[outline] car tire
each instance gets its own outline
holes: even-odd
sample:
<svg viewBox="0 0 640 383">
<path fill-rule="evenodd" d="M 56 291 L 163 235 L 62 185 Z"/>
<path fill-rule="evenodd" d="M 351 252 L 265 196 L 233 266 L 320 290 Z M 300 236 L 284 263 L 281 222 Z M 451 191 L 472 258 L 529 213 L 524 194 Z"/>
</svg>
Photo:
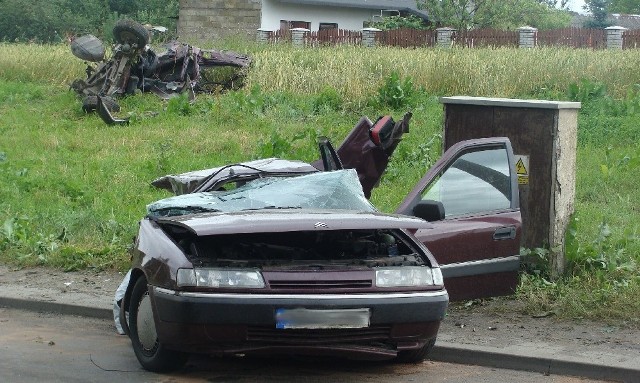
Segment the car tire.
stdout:
<svg viewBox="0 0 640 383">
<path fill-rule="evenodd" d="M 132 20 L 123 19 L 117 21 L 112 31 L 115 41 L 120 44 L 127 44 L 132 45 L 136 44 L 138 49 L 144 48 L 149 42 L 149 33 L 144 26 Z"/>
<path fill-rule="evenodd" d="M 97 96 L 86 96 L 83 100 L 82 110 L 86 113 L 94 112 L 97 108 Z M 119 104 L 112 97 L 102 96 L 102 101 L 109 111 L 114 112 L 119 112 L 120 108 Z"/>
<path fill-rule="evenodd" d="M 165 372 L 175 370 L 184 366 L 188 358 L 188 354 L 168 349 L 158 340 L 156 332 L 151 299 L 149 292 L 146 278 L 142 276 L 135 283 L 130 300 L 129 315 L 129 331 L 133 349 L 138 360 L 144 369 L 154 372 Z"/>
<path fill-rule="evenodd" d="M 434 346 L 436 340 L 432 339 L 426 343 L 423 347 L 413 350 L 407 350 L 398 352 L 396 361 L 403 363 L 419 363 L 426 359 L 428 355 Z"/>
<path fill-rule="evenodd" d="M 123 298 L 120 302 L 119 307 L 120 305 L 120 314 L 119 319 L 120 325 L 125 335 L 129 336 L 130 334 L 129 327 L 129 323 L 128 319 L 129 313 L 125 306 L 125 298 Z"/>
</svg>

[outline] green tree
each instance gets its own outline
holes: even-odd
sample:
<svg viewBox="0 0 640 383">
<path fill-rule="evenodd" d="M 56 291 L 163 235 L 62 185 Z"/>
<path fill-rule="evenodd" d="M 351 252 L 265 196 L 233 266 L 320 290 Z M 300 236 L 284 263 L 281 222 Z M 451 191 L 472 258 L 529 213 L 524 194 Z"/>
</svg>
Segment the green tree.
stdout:
<svg viewBox="0 0 640 383">
<path fill-rule="evenodd" d="M 610 0 L 608 9 L 611 13 L 634 14 L 640 14 L 640 0 Z"/>
<path fill-rule="evenodd" d="M 95 34 L 107 40 L 111 40 L 111 29 L 118 17 L 128 17 L 143 23 L 165 26 L 175 32 L 178 9 L 178 0 L 0 0 L 0 41 L 21 41 L 54 42 L 61 41 L 67 35 L 74 35 L 88 33 Z"/>
<path fill-rule="evenodd" d="M 144 24 L 148 23 L 148 24 L 165 26 L 171 31 L 175 31 L 177 26 L 177 20 L 179 9 L 179 0 L 137 0 L 138 8 L 135 13 L 130 15 L 134 19 Z"/>
<path fill-rule="evenodd" d="M 459 30 L 467 29 L 473 27 L 475 23 L 474 18 L 476 13 L 485 6 L 485 4 L 493 0 L 423 0 L 419 2 L 419 6 L 426 10 L 432 22 L 439 26 L 447 26 L 455 28 Z"/>
<path fill-rule="evenodd" d="M 517 28 L 523 26 L 531 26 L 542 30 L 562 28 L 570 26 L 572 17 L 566 8 L 566 0 L 560 2 L 540 0 L 535 1 L 527 0 L 507 0 L 503 2 L 507 8 L 506 26 L 503 28 L 510 29 Z M 558 9 L 558 6 L 565 9 Z"/>
<path fill-rule="evenodd" d="M 107 0 L 108 7 L 111 12 L 114 12 L 119 14 L 126 15 L 134 14 L 138 11 L 139 7 L 139 1 L 124 0 Z"/>
<path fill-rule="evenodd" d="M 588 11 L 592 14 L 593 19 L 585 23 L 584 26 L 590 28 L 603 28 L 611 25 L 606 21 L 609 10 L 609 0 L 585 0 L 585 4 L 584 9 Z"/>
<path fill-rule="evenodd" d="M 390 30 L 402 28 L 419 29 L 426 29 L 430 27 L 424 23 L 423 19 L 420 18 L 414 15 L 409 15 L 405 17 L 401 16 L 390 16 L 381 18 L 374 21 L 370 23 L 370 26 L 383 30 Z"/>
<path fill-rule="evenodd" d="M 567 7 L 568 0 L 538 0 L 539 3 L 544 4 L 550 7 L 562 9 L 566 9 Z"/>
<path fill-rule="evenodd" d="M 435 23 L 440 26 L 450 26 L 460 30 L 475 28 L 513 29 L 527 25 L 542 29 L 549 29 L 570 26 L 571 16 L 567 11 L 555 8 L 556 1 L 535 0 L 422 0 L 421 5 L 427 12 Z"/>
<path fill-rule="evenodd" d="M 67 34 L 95 33 L 99 32 L 101 23 L 107 13 L 107 9 L 103 0 L 0 0 L 0 40 L 11 41 L 23 41 L 54 42 L 62 40 Z"/>
</svg>

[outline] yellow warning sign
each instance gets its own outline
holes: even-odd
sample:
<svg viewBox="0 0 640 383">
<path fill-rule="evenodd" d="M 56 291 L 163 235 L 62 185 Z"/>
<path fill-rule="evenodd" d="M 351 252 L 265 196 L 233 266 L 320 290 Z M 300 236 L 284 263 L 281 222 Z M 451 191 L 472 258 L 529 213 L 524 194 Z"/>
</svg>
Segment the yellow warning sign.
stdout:
<svg viewBox="0 0 640 383">
<path fill-rule="evenodd" d="M 516 155 L 516 164 L 515 166 L 518 179 L 518 185 L 529 185 L 529 156 L 523 155 Z"/>
<path fill-rule="evenodd" d="M 517 161 L 516 166 L 516 171 L 518 175 L 528 175 L 528 173 L 522 158 L 521 158 Z"/>
</svg>

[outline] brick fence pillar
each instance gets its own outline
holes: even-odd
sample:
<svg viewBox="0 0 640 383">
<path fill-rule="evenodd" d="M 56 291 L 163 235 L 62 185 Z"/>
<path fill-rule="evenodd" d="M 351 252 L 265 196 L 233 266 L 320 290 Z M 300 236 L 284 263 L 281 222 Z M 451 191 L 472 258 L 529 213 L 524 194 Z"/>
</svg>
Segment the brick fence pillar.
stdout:
<svg viewBox="0 0 640 383">
<path fill-rule="evenodd" d="M 257 42 L 260 43 L 266 43 L 269 41 L 269 37 L 271 33 L 271 31 L 269 30 L 260 28 L 260 29 L 257 30 Z"/>
<path fill-rule="evenodd" d="M 605 27 L 606 35 L 606 41 L 607 49 L 622 49 L 623 45 L 623 40 L 622 35 L 626 28 L 619 26 L 611 26 L 606 28 Z"/>
<path fill-rule="evenodd" d="M 452 36 L 453 34 L 456 30 L 452 28 L 448 27 L 441 27 L 443 28 L 438 28 L 436 29 L 437 35 L 437 44 L 439 47 L 446 48 L 450 48 L 452 45 Z"/>
<path fill-rule="evenodd" d="M 290 28 L 292 39 L 292 45 L 295 47 L 304 47 L 304 38 L 306 33 L 310 32 L 310 30 L 305 28 L 292 28 L 291 30 Z"/>
<path fill-rule="evenodd" d="M 367 47 L 375 47 L 377 43 L 376 40 L 377 34 L 382 30 L 375 28 L 364 28 L 361 30 L 362 34 L 362 46 Z"/>
<path fill-rule="evenodd" d="M 517 29 L 519 33 L 519 48 L 532 48 L 536 47 L 537 43 L 537 35 L 538 29 L 533 27 L 525 26 Z"/>
</svg>

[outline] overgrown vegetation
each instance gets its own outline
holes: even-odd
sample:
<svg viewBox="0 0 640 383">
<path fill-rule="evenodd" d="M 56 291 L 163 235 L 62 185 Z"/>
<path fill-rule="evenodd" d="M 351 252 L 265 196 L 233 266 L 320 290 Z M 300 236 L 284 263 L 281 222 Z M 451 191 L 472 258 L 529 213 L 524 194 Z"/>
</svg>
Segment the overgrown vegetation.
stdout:
<svg viewBox="0 0 640 383">
<path fill-rule="evenodd" d="M 341 47 L 325 49 L 294 49 L 286 46 L 264 47 L 244 42 L 219 47 L 248 52 L 255 58 L 245 89 L 214 96 L 199 95 L 194 105 L 182 96 L 165 103 L 150 93 L 122 99 L 123 114 L 131 115 L 131 125 L 108 127 L 97 116 L 84 114 L 75 95 L 67 90 L 70 80 L 84 75 L 82 62 L 72 57 L 66 46 L 0 44 L 0 261 L 18 266 L 49 265 L 69 270 L 81 268 L 127 268 L 127 251 L 146 204 L 168 195 L 148 185 L 157 176 L 268 156 L 310 160 L 317 159 L 316 136 L 325 135 L 338 144 L 363 114 L 373 118 L 390 112 L 398 119 L 408 108 L 414 112 L 410 133 L 399 147 L 380 186 L 374 190 L 373 201 L 381 210 L 391 212 L 441 152 L 442 107 L 438 95 L 470 95 L 573 100 L 582 102 L 579 120 L 576 217 L 568 239 L 569 268 L 565 277 L 552 282 L 543 267 L 523 276 L 518 296 L 532 312 L 553 311 L 564 317 L 609 318 L 633 322 L 640 312 L 640 248 L 638 220 L 640 189 L 638 181 L 640 96 L 636 84 L 640 84 L 640 50 L 608 51 L 548 49 L 521 50 L 495 49 L 454 50 Z M 536 249 L 532 252 L 545 263 L 546 250 Z"/>
<path fill-rule="evenodd" d="M 159 25 L 166 26 L 174 37 L 178 12 L 178 0 L 24 0 L 0 0 L 0 41 L 11 42 L 21 42 L 58 43 L 67 40 L 76 35 L 91 33 L 102 38 L 106 41 L 112 41 L 112 29 L 117 19 L 124 17 L 132 18 L 144 24 Z"/>
<path fill-rule="evenodd" d="M 392 16 L 378 17 L 374 18 L 367 26 L 377 28 L 381 30 L 391 30 L 403 28 L 416 29 L 420 30 L 425 29 L 433 29 L 433 25 L 427 25 L 424 20 L 414 15 L 408 15 L 404 17 L 397 15 L 390 15 Z"/>
<path fill-rule="evenodd" d="M 481 1 L 463 0 L 419 0 L 418 4 L 428 13 L 430 19 L 439 26 L 453 27 L 458 30 L 463 30 L 475 28 L 513 29 L 525 26 L 533 26 L 540 29 L 551 29 L 568 27 L 571 22 L 571 14 L 565 9 L 566 1 L 544 0 L 485 0 Z"/>
</svg>

